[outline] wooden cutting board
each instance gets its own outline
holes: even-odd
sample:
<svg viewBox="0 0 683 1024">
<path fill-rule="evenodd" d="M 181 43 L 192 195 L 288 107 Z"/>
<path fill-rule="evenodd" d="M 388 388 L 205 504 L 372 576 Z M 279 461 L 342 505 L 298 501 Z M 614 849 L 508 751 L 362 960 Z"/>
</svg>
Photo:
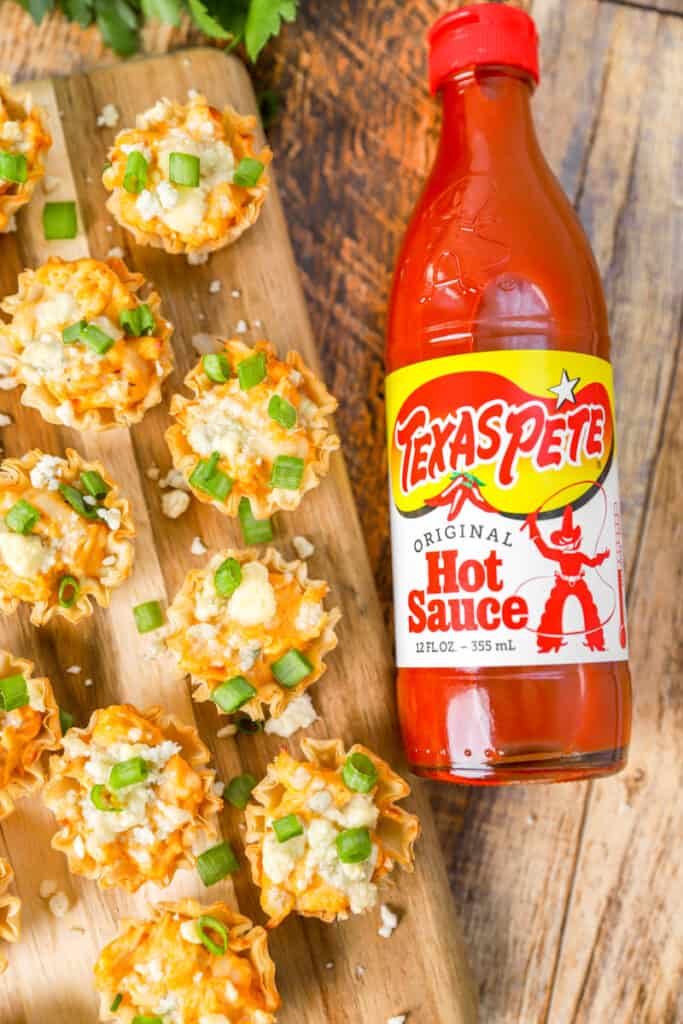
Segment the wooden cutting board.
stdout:
<svg viewBox="0 0 683 1024">
<path fill-rule="evenodd" d="M 279 198 L 273 186 L 258 224 L 230 249 L 215 254 L 205 266 L 189 267 L 183 258 L 135 246 L 105 211 L 100 174 L 115 130 L 96 128 L 96 115 L 107 102 L 119 108 L 122 128 L 162 95 L 183 100 L 191 87 L 205 93 L 216 106 L 231 102 L 240 112 L 257 112 L 248 76 L 239 61 L 214 50 L 196 49 L 171 56 L 137 61 L 64 80 L 33 83 L 32 94 L 48 110 L 54 142 L 46 171 L 60 180 L 49 200 L 78 198 L 81 234 L 71 242 L 45 243 L 41 225 L 42 189 L 19 217 L 18 233 L 0 238 L 0 295 L 13 294 L 20 269 L 42 263 L 49 255 L 105 257 L 112 246 L 122 247 L 129 266 L 142 272 L 161 291 L 163 312 L 175 325 L 176 374 L 166 385 L 167 400 L 197 358 L 190 340 L 198 331 L 230 336 L 241 319 L 249 324 L 246 341 L 267 335 L 282 353 L 294 347 L 317 369 L 318 360 Z M 16 456 L 35 446 L 60 455 L 71 445 L 90 458 L 101 458 L 132 502 L 138 532 L 134 577 L 114 594 L 111 607 L 76 627 L 59 622 L 38 631 L 23 612 L 0 622 L 0 645 L 35 661 L 39 672 L 51 677 L 59 700 L 83 726 L 94 709 L 112 702 L 158 703 L 188 721 L 195 719 L 223 781 L 246 769 L 259 777 L 282 741 L 262 735 L 219 739 L 215 733 L 224 723 L 211 707 L 191 702 L 188 683 L 168 657 L 145 660 L 151 640 L 136 633 L 130 608 L 147 599 L 171 600 L 188 569 L 205 562 L 189 552 L 193 537 L 200 536 L 211 550 L 241 542 L 237 526 L 196 501 L 182 518 L 172 521 L 161 515 L 161 489 L 145 472 L 154 463 L 165 472 L 171 463 L 162 435 L 168 423 L 167 403 L 151 411 L 135 429 L 88 436 L 44 423 L 37 412 L 20 407 L 16 392 L 0 392 L 0 408 L 14 418 L 1 437 L 7 454 Z M 419 814 L 423 827 L 414 876 L 398 871 L 383 898 L 402 918 L 390 940 L 378 937 L 379 911 L 331 927 L 292 916 L 270 937 L 283 1003 L 278 1019 L 284 1024 L 385 1024 L 389 1017 L 407 1012 L 410 1024 L 469 1024 L 476 1019 L 476 1001 L 425 792 L 417 782 L 408 806 Z M 259 921 L 263 920 L 245 862 L 233 880 L 204 891 L 193 872 L 182 871 L 166 891 L 148 885 L 133 898 L 69 875 L 64 857 L 50 849 L 53 821 L 38 797 L 24 800 L 1 827 L 0 853 L 12 861 L 23 906 L 22 942 L 9 949 L 10 969 L 0 980 L 0 1020 L 5 1024 L 92 1024 L 98 1019 L 91 970 L 101 947 L 113 937 L 121 914 L 143 914 L 149 902 L 189 894 L 206 900 L 222 898 Z M 322 719 L 308 732 L 365 743 L 402 770 L 389 647 L 341 454 L 333 456 L 331 474 L 296 513 L 276 516 L 275 543 L 292 558 L 291 536 L 304 533 L 315 545 L 312 574 L 328 578 L 343 613 L 337 651 L 328 657 L 328 671 L 311 692 Z M 54 879 L 70 899 L 70 913 L 58 921 L 38 894 L 43 879 Z M 228 807 L 220 819 L 223 832 L 241 852 L 241 814 Z M 217 294 L 208 290 L 214 279 L 223 285 Z M 78 675 L 64 671 L 73 664 L 82 667 Z M 288 745 L 297 753 L 297 736 Z"/>
</svg>

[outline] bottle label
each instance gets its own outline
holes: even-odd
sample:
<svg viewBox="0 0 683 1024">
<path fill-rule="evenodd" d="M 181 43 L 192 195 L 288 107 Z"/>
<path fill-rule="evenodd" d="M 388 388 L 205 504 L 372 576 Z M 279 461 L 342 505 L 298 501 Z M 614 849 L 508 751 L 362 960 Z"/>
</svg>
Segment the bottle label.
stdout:
<svg viewBox="0 0 683 1024">
<path fill-rule="evenodd" d="M 400 667 L 482 667 L 619 661 L 627 659 L 622 545 L 611 364 L 600 358 L 576 353 L 539 350 L 512 350 L 441 357 L 399 369 L 387 378 L 387 416 L 397 660 Z"/>
</svg>

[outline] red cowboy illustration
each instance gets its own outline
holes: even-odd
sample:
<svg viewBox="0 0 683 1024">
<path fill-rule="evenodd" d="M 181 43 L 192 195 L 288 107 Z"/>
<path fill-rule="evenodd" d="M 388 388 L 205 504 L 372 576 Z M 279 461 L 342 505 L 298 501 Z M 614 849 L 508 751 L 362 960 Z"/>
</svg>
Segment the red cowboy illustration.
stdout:
<svg viewBox="0 0 683 1024">
<path fill-rule="evenodd" d="M 605 639 L 597 607 L 590 589 L 585 579 L 585 567 L 596 568 L 610 556 L 610 550 L 603 550 L 590 557 L 580 550 L 582 535 L 581 528 L 573 523 L 573 510 L 570 504 L 564 508 L 561 528 L 550 533 L 550 545 L 544 540 L 538 528 L 536 511 L 527 516 L 523 528 L 528 526 L 531 539 L 543 557 L 558 563 L 558 570 L 555 574 L 555 581 L 544 607 L 537 632 L 538 652 L 558 651 L 566 642 L 563 637 L 563 613 L 565 604 L 571 596 L 577 599 L 582 610 L 586 645 L 590 650 L 605 651 Z"/>
</svg>

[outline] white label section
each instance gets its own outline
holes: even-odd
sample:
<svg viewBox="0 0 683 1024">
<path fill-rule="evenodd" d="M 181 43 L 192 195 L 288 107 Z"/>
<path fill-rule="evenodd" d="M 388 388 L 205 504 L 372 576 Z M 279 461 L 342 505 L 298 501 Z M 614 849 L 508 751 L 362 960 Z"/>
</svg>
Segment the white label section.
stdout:
<svg viewBox="0 0 683 1024">
<path fill-rule="evenodd" d="M 391 516 L 397 663 L 399 667 L 483 667 L 606 662 L 628 660 L 617 465 L 614 460 L 606 477 L 579 508 L 567 507 L 552 518 L 532 517 L 527 521 L 478 508 L 474 502 L 464 502 L 455 519 L 449 520 L 450 509 L 442 506 L 412 518 L 401 515 L 391 501 Z"/>
</svg>

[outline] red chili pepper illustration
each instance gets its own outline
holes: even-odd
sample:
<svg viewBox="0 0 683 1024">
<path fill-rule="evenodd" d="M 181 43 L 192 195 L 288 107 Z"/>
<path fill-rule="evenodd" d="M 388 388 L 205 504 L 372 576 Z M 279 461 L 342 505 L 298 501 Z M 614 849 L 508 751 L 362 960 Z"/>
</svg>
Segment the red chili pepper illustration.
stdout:
<svg viewBox="0 0 683 1024">
<path fill-rule="evenodd" d="M 447 517 L 449 522 L 454 520 L 459 514 L 466 502 L 470 502 L 478 508 L 490 512 L 495 511 L 492 506 L 488 503 L 481 493 L 481 488 L 486 485 L 470 472 L 458 472 L 450 474 L 451 481 L 441 493 L 425 501 L 430 507 L 451 506 Z"/>
</svg>

